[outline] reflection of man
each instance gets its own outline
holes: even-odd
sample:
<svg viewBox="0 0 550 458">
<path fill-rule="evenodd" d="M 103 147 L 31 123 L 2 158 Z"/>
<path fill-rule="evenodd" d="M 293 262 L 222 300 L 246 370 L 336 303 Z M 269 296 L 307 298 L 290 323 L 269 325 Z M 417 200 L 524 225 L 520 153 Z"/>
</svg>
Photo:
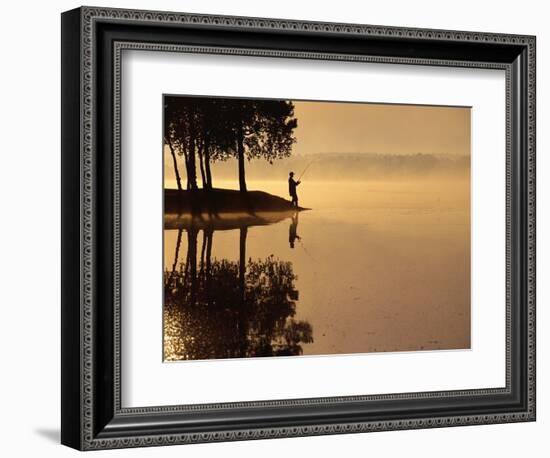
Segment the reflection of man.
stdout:
<svg viewBox="0 0 550 458">
<path fill-rule="evenodd" d="M 298 217 L 298 212 L 295 212 L 293 216 L 291 218 L 291 223 L 289 227 L 289 240 L 290 248 L 294 248 L 295 241 L 296 239 L 300 240 L 301 238 L 299 237 L 297 233 Z"/>
<path fill-rule="evenodd" d="M 291 171 L 289 174 L 289 180 L 288 178 L 289 188 L 289 195 L 291 196 L 292 200 L 291 200 L 293 205 L 297 207 L 298 207 L 298 198 L 296 190 L 297 186 L 302 182 L 298 181 L 295 181 L 293 178 L 294 174 L 295 173 Z"/>
</svg>

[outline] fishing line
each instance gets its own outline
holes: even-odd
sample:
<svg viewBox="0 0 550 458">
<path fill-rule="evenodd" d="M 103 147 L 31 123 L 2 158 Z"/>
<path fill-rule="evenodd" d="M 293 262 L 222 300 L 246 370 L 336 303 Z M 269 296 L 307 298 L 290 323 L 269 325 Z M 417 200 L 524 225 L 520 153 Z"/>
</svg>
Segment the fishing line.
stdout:
<svg viewBox="0 0 550 458">
<path fill-rule="evenodd" d="M 309 168 L 316 160 L 317 159 L 314 159 L 307 165 L 298 178 L 297 182 L 298 181 L 300 181 L 303 176 Z"/>
<path fill-rule="evenodd" d="M 301 239 L 299 237 L 298 241 L 300 244 L 300 245 L 306 254 L 312 261 L 317 262 L 315 258 L 311 255 L 305 247 Z"/>
</svg>

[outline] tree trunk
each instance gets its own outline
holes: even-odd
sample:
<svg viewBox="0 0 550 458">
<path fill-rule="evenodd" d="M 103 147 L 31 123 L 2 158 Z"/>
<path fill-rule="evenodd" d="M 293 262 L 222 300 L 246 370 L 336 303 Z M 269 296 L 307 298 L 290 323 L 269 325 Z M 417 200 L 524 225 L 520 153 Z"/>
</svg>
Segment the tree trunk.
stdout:
<svg viewBox="0 0 550 458">
<path fill-rule="evenodd" d="M 174 258 L 170 275 L 167 282 L 167 286 L 168 288 L 172 288 L 172 283 L 176 272 L 177 266 L 177 262 L 179 258 L 179 252 L 180 248 L 183 229 L 178 229 L 178 233 L 176 245 Z"/>
<path fill-rule="evenodd" d="M 196 228 L 191 228 L 187 230 L 188 240 L 188 259 L 190 271 L 190 279 L 191 283 L 190 294 L 190 302 L 192 306 L 196 305 L 198 283 L 197 274 L 197 238 L 198 232 Z"/>
<path fill-rule="evenodd" d="M 208 136 L 205 141 L 204 151 L 205 165 L 206 176 L 207 186 L 208 189 L 212 189 L 213 187 L 212 181 L 212 177 L 210 165 L 210 152 L 209 141 Z"/>
<path fill-rule="evenodd" d="M 206 241 L 207 237 L 206 232 L 207 231 L 203 229 L 202 245 L 201 249 L 200 264 L 200 272 L 201 276 L 203 275 L 205 267 L 205 259 Z"/>
<path fill-rule="evenodd" d="M 179 253 L 183 229 L 178 229 L 178 233 L 175 251 L 174 259 L 172 267 L 172 273 L 176 271 L 177 267 L 177 262 L 179 258 Z"/>
<path fill-rule="evenodd" d="M 245 175 L 245 163 L 244 136 L 242 126 L 240 126 L 237 135 L 237 145 L 238 161 L 239 183 L 239 188 L 241 192 L 247 192 L 247 189 Z"/>
<path fill-rule="evenodd" d="M 211 263 L 212 247 L 213 229 L 205 229 L 204 234 L 206 238 L 206 248 L 205 273 L 204 273 L 206 281 L 205 282 L 205 289 L 209 298 L 208 304 L 212 304 L 212 300 L 211 299 L 214 295 L 212 291 L 212 284 Z"/>
<path fill-rule="evenodd" d="M 180 191 L 182 190 L 181 179 L 178 168 L 176 155 L 175 151 L 171 142 L 168 138 L 164 138 L 169 147 L 171 153 L 177 184 L 178 190 Z"/>
<path fill-rule="evenodd" d="M 210 275 L 211 265 L 212 244 L 213 242 L 213 230 L 211 229 L 207 229 L 207 237 L 206 258 L 206 271 L 208 276 Z"/>
<path fill-rule="evenodd" d="M 240 356 L 243 357 L 248 356 L 248 329 L 247 322 L 245 286 L 246 264 L 246 249 L 247 227 L 241 227 L 240 232 L 239 255 L 239 281 L 240 303 L 238 317 L 239 341 L 240 345 L 239 346 Z"/>
<path fill-rule="evenodd" d="M 182 151 L 184 159 L 186 173 L 187 177 L 186 182 L 186 189 L 189 190 L 190 188 L 190 180 L 189 163 L 188 154 L 184 147 L 182 150 Z"/>
<path fill-rule="evenodd" d="M 188 163 L 189 164 L 188 169 L 189 189 L 197 189 L 196 163 L 195 142 L 195 137 L 192 131 L 189 142 Z"/>
<path fill-rule="evenodd" d="M 242 284 L 241 291 L 241 296 L 244 297 L 244 282 L 246 266 L 246 245 L 247 231 L 247 227 L 240 227 L 239 254 L 239 281 L 241 286 Z"/>
<path fill-rule="evenodd" d="M 204 163 L 204 156 L 202 148 L 198 148 L 199 159 L 200 169 L 203 189 L 206 189 L 207 185 L 207 182 L 205 174 Z"/>
</svg>

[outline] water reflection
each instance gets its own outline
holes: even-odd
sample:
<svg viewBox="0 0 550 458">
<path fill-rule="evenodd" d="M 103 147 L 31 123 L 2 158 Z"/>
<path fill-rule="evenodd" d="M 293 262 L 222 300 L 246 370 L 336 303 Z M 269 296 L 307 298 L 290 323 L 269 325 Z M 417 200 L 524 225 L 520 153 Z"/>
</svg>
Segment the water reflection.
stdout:
<svg viewBox="0 0 550 458">
<path fill-rule="evenodd" d="M 298 236 L 296 232 L 298 221 L 298 214 L 282 212 L 278 214 L 216 217 L 205 216 L 165 215 L 165 229 L 177 229 L 177 239 L 171 268 L 164 271 L 164 359 L 170 361 L 221 358 L 280 356 L 302 355 L 303 349 L 302 344 L 313 343 L 313 329 L 308 321 L 296 320 L 296 302 L 300 294 L 295 286 L 296 276 L 291 262 L 280 259 L 273 255 L 258 259 L 247 257 L 246 249 L 249 227 L 259 225 L 264 225 L 291 217 L 290 237 L 292 246 Z M 211 256 L 215 232 L 221 230 L 239 231 L 238 261 Z M 181 259 L 182 243 L 185 237 L 187 241 L 187 251 L 185 257 Z"/>
</svg>

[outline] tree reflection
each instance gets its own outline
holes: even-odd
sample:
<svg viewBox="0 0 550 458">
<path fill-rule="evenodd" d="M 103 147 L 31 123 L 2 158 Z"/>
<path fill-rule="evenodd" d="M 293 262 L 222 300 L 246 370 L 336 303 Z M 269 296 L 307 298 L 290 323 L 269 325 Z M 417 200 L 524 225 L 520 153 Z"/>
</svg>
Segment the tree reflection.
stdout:
<svg viewBox="0 0 550 458">
<path fill-rule="evenodd" d="M 296 279 L 291 263 L 280 260 L 273 256 L 254 260 L 246 257 L 247 226 L 240 228 L 239 247 L 239 262 L 212 258 L 213 229 L 203 229 L 200 253 L 198 249 L 200 235 L 198 230 L 192 227 L 186 228 L 188 245 L 185 261 L 177 265 L 183 229 L 179 229 L 174 263 L 171 270 L 166 270 L 164 276 L 165 305 L 164 310 L 164 360 L 189 360 L 200 359 L 299 355 L 303 353 L 302 344 L 313 342 L 312 327 L 308 322 L 295 320 L 296 304 L 299 295 L 294 283 Z"/>
</svg>

